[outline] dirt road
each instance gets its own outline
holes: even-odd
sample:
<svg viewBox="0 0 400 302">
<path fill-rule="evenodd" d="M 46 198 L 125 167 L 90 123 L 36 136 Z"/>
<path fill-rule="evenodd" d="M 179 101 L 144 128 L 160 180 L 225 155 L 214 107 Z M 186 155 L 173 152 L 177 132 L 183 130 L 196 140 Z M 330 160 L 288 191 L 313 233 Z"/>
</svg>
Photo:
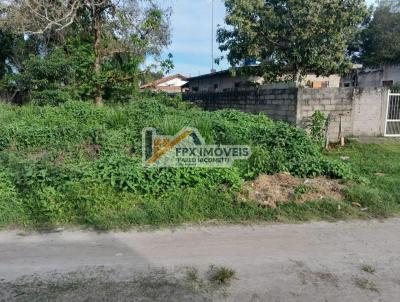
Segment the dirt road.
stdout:
<svg viewBox="0 0 400 302">
<path fill-rule="evenodd" d="M 322 222 L 298 225 L 272 225 L 195 227 L 147 232 L 122 232 L 100 233 L 84 231 L 67 231 L 45 234 L 27 234 L 16 231 L 0 232 L 0 301 L 308 301 L 398 301 L 400 294 L 400 218 L 381 221 L 362 221 L 331 223 Z M 210 265 L 232 268 L 236 273 L 232 280 L 227 280 L 227 286 L 210 280 Z"/>
</svg>

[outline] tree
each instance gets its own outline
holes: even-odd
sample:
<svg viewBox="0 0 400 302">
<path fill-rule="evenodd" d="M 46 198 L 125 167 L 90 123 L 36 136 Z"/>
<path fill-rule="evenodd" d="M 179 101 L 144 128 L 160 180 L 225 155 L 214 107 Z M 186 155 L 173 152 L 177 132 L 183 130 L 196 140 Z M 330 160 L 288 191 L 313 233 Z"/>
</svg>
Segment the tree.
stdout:
<svg viewBox="0 0 400 302">
<path fill-rule="evenodd" d="M 118 55 L 136 56 L 159 55 L 162 48 L 170 44 L 169 10 L 163 10 L 152 1 L 128 0 L 123 1 L 113 0 L 9 0 L 0 6 L 0 24 L 3 28 L 7 28 L 30 35 L 40 35 L 53 32 L 60 33 L 65 31 L 73 25 L 81 25 L 83 19 L 86 23 L 83 30 L 88 31 L 93 38 L 94 61 L 93 68 L 96 80 L 94 95 L 96 105 L 101 105 L 104 83 L 104 77 L 102 73 L 102 65 L 105 60 L 111 60 Z"/>
<path fill-rule="evenodd" d="M 371 20 L 365 29 L 360 34 L 357 41 L 358 48 L 353 49 L 355 61 L 359 62 L 366 66 L 378 66 L 382 64 L 396 64 L 400 63 L 400 0 L 392 1 L 385 0 L 387 1 L 381 1 L 375 11 Z"/>
<path fill-rule="evenodd" d="M 294 0 L 225 0 L 227 14 L 225 21 L 228 27 L 218 29 L 217 40 L 220 44 L 220 49 L 228 52 L 227 58 L 232 66 L 242 65 L 246 60 L 253 60 L 261 63 L 256 67 L 247 67 L 240 69 L 245 72 L 263 76 L 269 80 L 291 79 L 296 81 L 309 72 L 313 72 L 319 75 L 327 75 L 344 72 L 350 67 L 350 60 L 346 54 L 346 49 L 358 27 L 368 14 L 368 10 L 363 0 L 306 0 L 302 1 Z"/>
<path fill-rule="evenodd" d="M 56 105 L 71 99 L 75 96 L 75 91 L 73 83 L 75 75 L 73 66 L 71 66 L 71 61 L 62 49 L 55 49 L 52 53 L 44 57 L 32 55 L 23 62 L 23 72 L 15 73 L 10 76 L 11 77 L 14 88 L 21 92 L 26 92 L 34 103 L 40 105 L 47 105 L 51 104 Z"/>
</svg>

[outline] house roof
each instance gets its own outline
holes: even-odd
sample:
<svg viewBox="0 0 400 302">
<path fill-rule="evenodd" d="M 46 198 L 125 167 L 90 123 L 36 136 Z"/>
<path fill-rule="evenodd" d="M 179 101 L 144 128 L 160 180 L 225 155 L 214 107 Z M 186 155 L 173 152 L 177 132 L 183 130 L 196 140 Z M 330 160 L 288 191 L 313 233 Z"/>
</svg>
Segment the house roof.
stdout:
<svg viewBox="0 0 400 302">
<path fill-rule="evenodd" d="M 219 75 L 223 75 L 230 74 L 230 70 L 228 69 L 220 71 L 219 71 L 205 74 L 197 76 L 191 77 L 189 78 L 190 80 L 206 78 L 213 77 Z"/>
<path fill-rule="evenodd" d="M 174 79 L 177 78 L 179 78 L 185 81 L 188 79 L 186 77 L 181 75 L 182 74 L 176 74 L 174 75 L 168 76 L 146 84 L 140 86 L 141 89 L 152 87 L 155 87 L 161 84 Z"/>
<path fill-rule="evenodd" d="M 226 69 L 224 70 L 218 71 L 200 75 L 198 76 L 190 77 L 189 80 L 194 80 L 208 78 L 216 76 L 225 75 L 231 75 L 231 71 L 230 69 Z M 357 69 L 362 68 L 362 65 L 360 64 L 353 64 L 352 69 Z M 290 67 L 285 67 L 285 68 L 289 73 L 292 69 Z M 249 66 L 244 66 L 247 67 L 256 67 L 260 65 L 247 65 Z M 245 67 L 237 67 L 237 69 L 241 69 Z M 309 71 L 310 74 L 313 71 Z"/>
<path fill-rule="evenodd" d="M 219 71 L 211 72 L 212 73 L 203 74 L 198 76 L 190 77 L 189 80 L 200 79 L 212 77 L 216 76 L 225 75 L 232 76 L 233 78 L 232 71 L 233 69 L 240 70 L 244 69 L 245 68 L 256 68 L 260 65 L 256 64 L 250 64 L 248 65 L 243 66 L 239 67 L 234 67 Z"/>
</svg>

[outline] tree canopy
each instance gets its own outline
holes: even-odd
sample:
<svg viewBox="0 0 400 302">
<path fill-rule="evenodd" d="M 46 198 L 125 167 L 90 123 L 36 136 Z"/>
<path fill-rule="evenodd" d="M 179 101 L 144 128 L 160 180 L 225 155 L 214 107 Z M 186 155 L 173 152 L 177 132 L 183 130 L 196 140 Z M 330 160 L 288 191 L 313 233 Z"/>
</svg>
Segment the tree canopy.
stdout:
<svg viewBox="0 0 400 302">
<path fill-rule="evenodd" d="M 34 36 L 40 36 L 42 40 L 41 55 L 46 55 L 56 48 L 62 48 L 74 61 L 77 76 L 82 73 L 82 67 L 91 66 L 93 75 L 84 79 L 83 84 L 90 83 L 93 88 L 91 92 L 97 105 L 102 105 L 102 99 L 109 91 L 125 82 L 132 82 L 139 77 L 137 69 L 147 56 L 160 56 L 162 49 L 170 44 L 170 26 L 169 22 L 170 10 L 161 8 L 154 0 L 127 0 L 123 1 L 111 0 L 9 0 L 0 6 L 0 30 L 17 34 L 23 34 L 25 41 Z M 66 62 L 60 62 L 61 66 Z M 55 57 L 52 62 L 57 61 Z"/>
<path fill-rule="evenodd" d="M 247 60 L 254 60 L 260 63 L 257 68 L 246 67 L 240 70 L 254 74 L 261 75 L 270 80 L 278 80 L 284 78 L 297 80 L 310 71 L 320 75 L 327 75 L 344 72 L 352 65 L 346 53 L 347 46 L 352 39 L 359 26 L 368 15 L 368 10 L 363 0 L 306 0 L 302 1 L 294 0 L 225 0 L 227 15 L 225 20 L 227 27 L 219 28 L 217 37 L 221 51 L 228 51 L 227 58 L 232 66 L 240 66 Z"/>
<path fill-rule="evenodd" d="M 366 28 L 361 32 L 356 41 L 356 46 L 352 50 L 355 60 L 366 66 L 378 66 L 382 64 L 400 64 L 400 1 L 386 0 L 380 2 Z"/>
</svg>

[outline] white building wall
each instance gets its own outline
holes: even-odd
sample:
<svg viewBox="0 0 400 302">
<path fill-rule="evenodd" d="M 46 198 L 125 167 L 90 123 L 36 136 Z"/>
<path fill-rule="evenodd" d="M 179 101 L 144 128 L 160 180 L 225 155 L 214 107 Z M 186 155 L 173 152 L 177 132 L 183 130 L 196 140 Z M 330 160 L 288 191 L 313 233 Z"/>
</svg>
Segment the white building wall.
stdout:
<svg viewBox="0 0 400 302">
<path fill-rule="evenodd" d="M 400 65 L 385 65 L 380 68 L 374 69 L 367 69 L 363 70 L 358 73 L 358 87 L 378 87 L 383 86 L 383 81 L 393 81 L 393 85 L 400 85 Z"/>
</svg>

